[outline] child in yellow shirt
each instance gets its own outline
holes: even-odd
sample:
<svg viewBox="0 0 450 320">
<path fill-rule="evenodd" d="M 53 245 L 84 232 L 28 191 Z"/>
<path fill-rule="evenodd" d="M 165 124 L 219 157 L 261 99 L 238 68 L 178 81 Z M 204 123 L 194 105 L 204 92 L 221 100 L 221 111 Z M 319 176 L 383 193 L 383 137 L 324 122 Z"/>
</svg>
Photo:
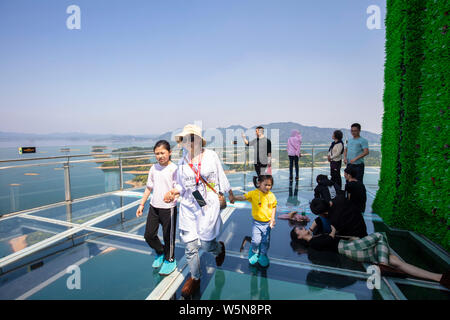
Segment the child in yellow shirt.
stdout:
<svg viewBox="0 0 450 320">
<path fill-rule="evenodd" d="M 270 243 L 270 231 L 275 227 L 275 218 L 277 202 L 275 195 L 270 191 L 273 185 L 273 177 L 270 175 L 260 175 L 258 178 L 259 185 L 257 189 L 251 191 L 242 196 L 230 196 L 230 200 L 233 204 L 234 201 L 249 201 L 252 205 L 252 215 L 253 219 L 251 248 L 249 250 L 249 264 L 254 265 L 258 262 L 262 267 L 266 267 L 270 264 L 267 255 Z"/>
</svg>

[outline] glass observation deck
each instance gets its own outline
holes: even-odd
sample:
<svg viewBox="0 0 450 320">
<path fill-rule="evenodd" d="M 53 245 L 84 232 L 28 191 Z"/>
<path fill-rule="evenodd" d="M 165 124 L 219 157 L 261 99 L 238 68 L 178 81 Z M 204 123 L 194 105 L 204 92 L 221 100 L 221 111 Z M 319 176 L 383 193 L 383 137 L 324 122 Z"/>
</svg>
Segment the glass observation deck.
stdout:
<svg viewBox="0 0 450 320">
<path fill-rule="evenodd" d="M 178 263 L 178 269 L 168 276 L 161 276 L 151 266 L 155 256 L 143 238 L 148 207 L 144 208 L 144 215 L 138 218 L 134 216 L 144 188 L 111 192 L 73 201 L 69 204 L 59 203 L 0 217 L 0 299 L 181 299 L 180 290 L 189 274 L 182 244 L 177 236 L 175 255 Z M 412 278 L 405 279 L 382 277 L 380 289 L 368 289 L 366 265 L 346 258 L 338 254 L 297 247 L 291 243 L 290 232 L 295 225 L 285 220 L 277 219 L 276 227 L 272 232 L 269 252 L 270 266 L 264 269 L 250 266 L 247 259 L 248 243 L 242 247 L 244 237 L 251 235 L 251 208 L 249 203 L 239 202 L 224 209 L 221 214 L 224 225 L 219 240 L 224 241 L 227 252 L 224 264 L 218 268 L 213 257 L 200 251 L 202 276 L 201 288 L 192 299 L 215 300 L 244 299 L 248 300 L 281 299 L 307 300 L 311 299 L 358 300 L 450 299 L 450 291 L 436 283 Z M 392 249 L 407 261 L 436 272 L 448 270 L 450 264 L 448 253 L 414 232 L 389 229 L 378 215 L 366 212 L 364 216 L 369 232 L 386 231 Z M 287 169 L 278 169 L 273 172 L 275 183 L 273 191 L 278 199 L 278 215 L 292 210 L 305 211 L 312 221 L 315 217 L 309 210 L 308 203 L 313 197 L 311 178 L 306 170 L 301 170 L 299 185 L 289 183 Z M 239 172 L 227 174 L 236 194 L 252 187 L 252 173 L 245 174 Z M 366 172 L 368 197 L 367 207 L 369 212 L 375 194 L 378 177 L 377 169 L 368 168 Z M 79 268 L 79 289 L 69 285 L 75 273 L 74 269 Z M 321 172 L 328 173 L 326 167 L 314 169 L 314 176 Z"/>
</svg>

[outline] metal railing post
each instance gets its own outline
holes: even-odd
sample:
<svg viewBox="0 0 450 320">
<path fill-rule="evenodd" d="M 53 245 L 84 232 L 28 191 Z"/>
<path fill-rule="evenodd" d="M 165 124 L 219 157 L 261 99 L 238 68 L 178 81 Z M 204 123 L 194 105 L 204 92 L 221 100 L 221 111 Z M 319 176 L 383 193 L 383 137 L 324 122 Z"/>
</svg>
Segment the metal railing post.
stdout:
<svg viewBox="0 0 450 320">
<path fill-rule="evenodd" d="M 314 147 L 312 147 L 312 155 L 311 170 L 311 189 L 313 186 L 313 182 L 314 166 Z"/>
<path fill-rule="evenodd" d="M 66 205 L 66 210 L 67 222 L 72 222 L 72 204 L 71 202 L 67 202 Z"/>
<path fill-rule="evenodd" d="M 122 223 L 126 221 L 125 220 L 124 210 L 121 210 L 121 221 Z M 122 196 L 120 196 L 121 208 L 124 206 L 124 197 Z"/>
<path fill-rule="evenodd" d="M 69 158 L 67 158 L 67 162 L 63 164 L 64 168 L 64 178 L 65 196 L 65 201 L 71 202 L 72 201 L 71 194 L 70 172 L 69 165 Z"/>
<path fill-rule="evenodd" d="M 123 188 L 123 174 L 122 161 L 120 153 L 119 154 L 119 164 L 120 178 L 119 176 L 120 182 L 120 189 L 122 192 Z"/>
</svg>

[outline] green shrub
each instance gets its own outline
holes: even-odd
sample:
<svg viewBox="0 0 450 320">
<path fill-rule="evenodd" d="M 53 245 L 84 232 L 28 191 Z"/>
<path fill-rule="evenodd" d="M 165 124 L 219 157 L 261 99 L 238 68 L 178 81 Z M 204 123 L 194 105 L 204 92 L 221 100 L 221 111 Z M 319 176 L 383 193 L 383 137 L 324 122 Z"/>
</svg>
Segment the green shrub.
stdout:
<svg viewBox="0 0 450 320">
<path fill-rule="evenodd" d="M 372 208 L 383 217 L 386 222 L 394 226 L 411 230 L 421 233 L 448 250 L 450 246 L 449 223 L 448 211 L 450 207 L 449 160 L 448 122 L 450 103 L 450 78 L 449 35 L 447 31 L 449 20 L 449 13 L 444 1 L 404 0 L 388 0 L 386 22 L 386 49 L 384 107 L 382 143 L 382 160 L 378 192 Z"/>
</svg>

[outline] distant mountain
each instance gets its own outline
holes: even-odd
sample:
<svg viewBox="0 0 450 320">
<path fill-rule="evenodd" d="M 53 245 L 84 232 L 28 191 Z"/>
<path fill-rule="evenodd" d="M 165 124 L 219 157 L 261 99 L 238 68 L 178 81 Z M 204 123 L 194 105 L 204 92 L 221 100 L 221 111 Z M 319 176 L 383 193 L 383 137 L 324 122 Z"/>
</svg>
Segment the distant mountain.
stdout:
<svg viewBox="0 0 450 320">
<path fill-rule="evenodd" d="M 104 142 L 108 141 L 115 142 L 128 143 L 148 141 L 155 141 L 160 139 L 164 139 L 173 142 L 175 133 L 181 132 L 183 128 L 179 128 L 161 135 L 126 135 L 104 134 L 93 134 L 76 132 L 66 133 L 38 134 L 33 134 L 9 132 L 0 132 L 0 141 L 12 141 L 21 140 L 19 141 L 58 140 L 87 141 L 98 142 Z M 271 129 L 278 129 L 279 139 L 279 143 L 286 143 L 293 129 L 299 130 L 302 136 L 303 143 L 320 144 L 330 144 L 332 133 L 337 128 L 322 128 L 314 126 L 304 126 L 300 124 L 292 122 L 279 122 L 277 123 L 261 124 L 265 129 L 266 136 L 273 140 Z M 252 140 L 255 136 L 255 126 L 248 128 L 238 125 L 233 125 L 225 128 L 215 128 L 212 130 L 204 130 L 208 141 L 212 141 L 211 136 L 214 136 L 218 131 L 222 134 L 224 142 L 227 145 L 231 144 L 234 139 L 241 140 L 241 132 L 245 132 L 247 136 Z M 367 131 L 362 131 L 361 135 L 367 139 L 371 144 L 379 144 L 381 135 Z M 349 129 L 340 129 L 344 135 L 344 141 L 351 136 Z M 234 138 L 226 135 L 227 130 L 231 130 L 233 133 L 237 133 L 237 137 Z"/>
<path fill-rule="evenodd" d="M 302 136 L 302 143 L 320 144 L 324 143 L 328 145 L 331 141 L 331 136 L 335 130 L 341 130 L 344 135 L 344 141 L 351 137 L 350 129 L 338 128 L 322 128 L 314 126 L 304 126 L 300 124 L 292 122 L 280 122 L 276 123 L 262 124 L 265 129 L 266 136 L 273 139 L 275 138 L 271 136 L 271 129 L 278 129 L 279 139 L 279 143 L 286 143 L 291 134 L 291 130 L 298 129 Z M 233 125 L 225 128 L 216 128 L 222 133 L 224 140 L 227 139 L 226 131 L 230 129 L 236 131 L 243 130 L 251 140 L 255 137 L 255 126 L 248 128 L 238 125 Z M 369 143 L 374 144 L 379 144 L 380 142 L 381 135 L 367 131 L 362 130 L 361 135 L 368 140 Z M 181 132 L 183 128 L 178 128 L 173 131 L 164 133 L 155 139 L 164 139 L 170 141 L 174 141 L 173 138 L 175 134 Z M 228 137 L 230 141 L 225 141 L 228 146 L 234 138 Z M 213 131 L 206 130 L 206 133 L 213 135 Z M 239 131 L 236 139 L 242 139 Z"/>
<path fill-rule="evenodd" d="M 37 134 L 22 133 L 10 132 L 0 132 L 0 141 L 15 141 L 17 140 L 22 141 L 26 140 L 31 141 L 36 141 L 43 140 L 47 141 L 54 140 L 85 141 L 90 141 L 94 142 L 99 141 L 126 142 L 141 141 L 146 141 L 151 140 L 158 135 L 127 135 L 105 134 L 93 134 L 76 132 L 66 133 Z"/>
</svg>

